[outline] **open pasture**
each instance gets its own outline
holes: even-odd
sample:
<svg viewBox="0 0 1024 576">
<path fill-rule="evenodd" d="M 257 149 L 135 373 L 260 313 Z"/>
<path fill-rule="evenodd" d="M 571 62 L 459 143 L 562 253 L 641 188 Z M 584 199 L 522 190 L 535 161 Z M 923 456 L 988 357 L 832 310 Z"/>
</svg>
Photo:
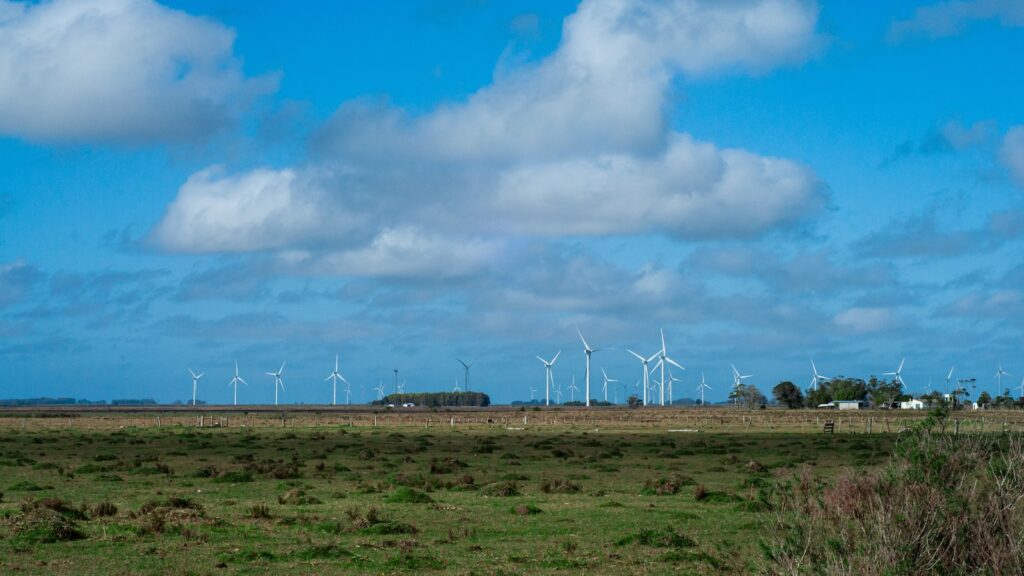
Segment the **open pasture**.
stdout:
<svg viewBox="0 0 1024 576">
<path fill-rule="evenodd" d="M 303 413 L 241 413 L 212 411 L 203 415 L 204 429 L 196 426 L 197 413 L 159 413 L 121 413 L 42 418 L 8 414 L 0 423 L 0 572 L 70 574 L 169 573 L 182 574 L 291 573 L 425 573 L 484 574 L 581 573 L 735 573 L 755 570 L 765 521 L 763 488 L 776 477 L 788 477 L 805 464 L 820 478 L 831 478 L 848 465 L 873 467 L 886 461 L 895 436 L 877 428 L 872 434 L 822 434 L 808 425 L 783 427 L 780 412 L 769 431 L 763 414 L 706 410 L 707 427 L 685 411 L 494 411 L 413 414 L 417 421 L 387 420 L 401 415 L 360 411 L 351 414 Z M 621 419 L 618 426 L 588 421 L 587 417 Z M 671 428 L 701 428 L 702 432 L 668 432 Z"/>
</svg>

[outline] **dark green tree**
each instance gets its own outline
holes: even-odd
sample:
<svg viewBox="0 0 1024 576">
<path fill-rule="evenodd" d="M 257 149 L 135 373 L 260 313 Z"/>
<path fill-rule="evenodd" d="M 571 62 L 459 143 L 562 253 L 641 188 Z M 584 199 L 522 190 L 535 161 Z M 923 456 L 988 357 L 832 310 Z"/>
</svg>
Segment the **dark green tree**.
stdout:
<svg viewBox="0 0 1024 576">
<path fill-rule="evenodd" d="M 800 389 L 790 381 L 783 381 L 778 384 L 772 389 L 772 393 L 775 400 L 779 405 L 792 409 L 802 407 L 804 403 L 804 398 Z"/>
</svg>

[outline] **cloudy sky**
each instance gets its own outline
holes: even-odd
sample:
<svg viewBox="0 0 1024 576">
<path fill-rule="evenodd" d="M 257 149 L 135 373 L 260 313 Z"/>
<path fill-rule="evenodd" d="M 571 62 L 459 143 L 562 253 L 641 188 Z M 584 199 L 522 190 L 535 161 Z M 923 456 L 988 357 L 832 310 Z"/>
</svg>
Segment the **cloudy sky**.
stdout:
<svg viewBox="0 0 1024 576">
<path fill-rule="evenodd" d="M 1024 6 L 1019 0 L 971 0 L 856 3 L 837 0 L 676 0 L 310 2 L 271 7 L 241 1 L 57 0 L 0 2 L 0 397 L 187 398 L 191 387 L 186 367 L 205 372 L 199 397 L 215 403 L 231 401 L 227 383 L 236 358 L 249 385 L 238 393 L 243 402 L 272 402 L 273 380 L 263 374 L 287 360 L 285 402 L 326 402 L 335 352 L 360 402 L 397 367 L 408 391 L 450 389 L 462 371 L 454 358 L 475 359 L 470 385 L 501 403 L 526 397 L 545 380 L 541 357 L 563 350 L 555 375 L 561 385 L 584 376 L 577 326 L 596 347 L 594 365 L 631 388 L 641 368 L 623 349 L 653 354 L 663 326 L 671 355 L 687 367 L 675 396 L 691 396 L 703 370 L 717 400 L 726 397 L 733 362 L 764 390 L 785 378 L 807 385 L 812 357 L 824 374 L 866 377 L 894 369 L 904 355 L 909 389 L 942 388 L 949 366 L 994 392 L 997 363 L 1015 375 L 1003 387 L 1020 385 L 1024 362 Z"/>
</svg>

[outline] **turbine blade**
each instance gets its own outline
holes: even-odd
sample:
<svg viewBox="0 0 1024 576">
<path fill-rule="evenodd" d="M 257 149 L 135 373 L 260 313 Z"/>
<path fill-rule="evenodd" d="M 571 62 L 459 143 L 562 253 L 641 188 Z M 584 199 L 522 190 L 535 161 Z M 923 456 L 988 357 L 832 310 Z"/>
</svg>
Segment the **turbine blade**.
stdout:
<svg viewBox="0 0 1024 576">
<path fill-rule="evenodd" d="M 556 354 L 554 358 L 552 359 L 551 364 L 552 365 L 556 362 L 560 354 L 561 350 L 559 350 Z"/>
<path fill-rule="evenodd" d="M 680 364 L 670 358 L 666 357 L 665 360 L 669 363 L 685 371 L 687 369 Z"/>
<path fill-rule="evenodd" d="M 583 336 L 578 327 L 577 329 L 578 333 L 581 340 L 584 345 L 586 351 L 592 351 L 589 345 Z"/>
<path fill-rule="evenodd" d="M 646 361 L 646 358 L 629 349 L 627 349 L 627 353 L 628 352 L 634 356 L 642 361 Z"/>
</svg>

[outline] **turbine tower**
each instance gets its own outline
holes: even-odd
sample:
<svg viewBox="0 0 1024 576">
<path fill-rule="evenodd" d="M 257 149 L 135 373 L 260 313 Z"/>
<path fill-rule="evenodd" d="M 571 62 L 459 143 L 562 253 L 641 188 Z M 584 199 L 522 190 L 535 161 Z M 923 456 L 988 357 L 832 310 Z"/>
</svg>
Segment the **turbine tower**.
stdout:
<svg viewBox="0 0 1024 576">
<path fill-rule="evenodd" d="M 384 396 L 384 387 L 381 379 L 378 386 L 375 390 L 377 391 L 378 395 L 378 400 L 383 400 Z"/>
<path fill-rule="evenodd" d="M 464 379 L 465 391 L 468 392 L 470 391 L 469 382 L 468 378 L 470 369 L 473 364 L 472 362 L 468 364 L 461 359 L 457 359 L 459 363 L 463 366 L 464 370 Z"/>
<path fill-rule="evenodd" d="M 332 405 L 336 405 L 336 384 L 339 379 L 347 385 L 346 396 L 346 402 L 350 405 L 350 384 L 339 371 L 339 357 L 336 353 L 336 360 L 334 369 L 331 373 L 324 381 L 332 380 Z"/>
<path fill-rule="evenodd" d="M 604 368 L 602 368 L 603 382 L 603 391 L 604 401 L 607 402 L 608 400 L 608 387 L 609 383 L 613 383 L 618 382 L 618 380 L 609 378 Z"/>
<path fill-rule="evenodd" d="M 530 390 L 531 397 L 530 395 L 531 404 L 534 401 L 536 392 L 538 390 L 531 385 L 528 385 L 528 389 Z"/>
<path fill-rule="evenodd" d="M 1001 380 L 1002 376 L 1010 376 L 1011 374 L 1005 371 L 1000 363 L 998 366 L 998 369 L 995 375 L 996 375 L 998 383 L 998 390 L 1002 392 Z"/>
<path fill-rule="evenodd" d="M 903 358 L 895 372 L 884 373 L 883 375 L 894 376 L 893 381 L 898 383 L 902 386 L 905 386 L 905 382 L 902 378 L 901 373 L 905 362 L 905 358 Z"/>
<path fill-rule="evenodd" d="M 817 390 L 818 384 L 821 382 L 827 382 L 831 380 L 831 378 L 822 375 L 817 372 L 816 366 L 813 360 L 811 361 L 813 374 L 812 378 L 811 387 L 812 390 Z"/>
<path fill-rule="evenodd" d="M 627 349 L 627 351 L 641 361 L 643 370 L 643 375 L 642 379 L 643 385 L 643 404 L 644 406 L 648 405 L 648 399 L 649 377 L 648 364 L 660 355 L 657 353 L 648 358 L 645 357 L 631 350 Z"/>
<path fill-rule="evenodd" d="M 575 402 L 575 392 L 579 391 L 579 389 L 576 385 L 575 380 L 575 373 L 572 373 L 572 379 L 570 388 L 571 398 L 571 402 Z"/>
<path fill-rule="evenodd" d="M 951 367 L 946 378 L 946 382 L 945 393 L 948 394 L 950 393 L 950 384 L 955 367 L 956 366 L 952 367 Z"/>
<path fill-rule="evenodd" d="M 668 387 L 669 395 L 668 404 L 672 406 L 673 392 L 673 384 L 676 382 L 681 382 L 682 380 L 675 377 L 670 367 L 669 370 L 669 378 Z"/>
<path fill-rule="evenodd" d="M 701 375 L 701 382 L 698 388 L 700 395 L 701 406 L 703 407 L 705 405 L 704 394 L 705 389 L 709 390 L 712 388 L 707 385 L 705 381 L 704 373 L 702 370 Z"/>
<path fill-rule="evenodd" d="M 605 348 L 591 348 L 578 328 L 577 330 L 580 338 L 584 346 L 584 350 L 586 358 L 585 367 L 585 384 L 586 406 L 590 407 L 590 366 L 592 353 L 596 351 L 605 350 Z"/>
<path fill-rule="evenodd" d="M 275 406 L 279 405 L 278 404 L 278 395 L 279 387 L 283 392 L 284 388 L 282 376 L 285 365 L 284 361 L 281 366 L 277 372 L 265 372 L 266 375 L 274 377 L 275 397 Z"/>
<path fill-rule="evenodd" d="M 553 366 L 560 354 L 560 349 L 550 361 L 545 360 L 539 356 L 535 357 L 544 364 L 546 369 L 545 394 L 545 405 L 550 405 L 550 396 L 551 388 L 554 384 L 553 371 Z"/>
<path fill-rule="evenodd" d="M 1017 389 L 1019 392 L 1019 397 L 1024 397 L 1024 377 L 1022 377 L 1021 384 Z"/>
<path fill-rule="evenodd" d="M 665 376 L 666 362 L 685 371 L 683 366 L 667 356 L 665 338 L 663 329 L 660 329 L 661 341 L 661 349 L 657 355 L 659 359 L 658 365 L 655 368 L 660 367 L 660 405 L 665 406 Z M 671 402 L 671 391 L 670 393 L 670 404 Z"/>
<path fill-rule="evenodd" d="M 197 385 L 198 380 L 204 375 L 204 373 L 196 374 L 189 368 L 188 371 L 191 375 L 193 392 L 192 397 L 192 405 L 194 406 L 196 405 Z"/>
<path fill-rule="evenodd" d="M 235 370 L 234 375 L 228 386 L 234 386 L 234 405 L 237 406 L 237 385 L 240 381 L 243 384 L 247 385 L 246 381 L 240 377 L 239 372 L 237 360 L 235 362 Z"/>
<path fill-rule="evenodd" d="M 734 382 L 733 386 L 734 390 L 738 390 L 744 379 L 752 377 L 754 375 L 742 375 L 734 365 L 731 365 L 733 373 L 734 378 Z M 734 405 L 738 405 L 739 400 L 738 395 L 734 400 Z"/>
</svg>

